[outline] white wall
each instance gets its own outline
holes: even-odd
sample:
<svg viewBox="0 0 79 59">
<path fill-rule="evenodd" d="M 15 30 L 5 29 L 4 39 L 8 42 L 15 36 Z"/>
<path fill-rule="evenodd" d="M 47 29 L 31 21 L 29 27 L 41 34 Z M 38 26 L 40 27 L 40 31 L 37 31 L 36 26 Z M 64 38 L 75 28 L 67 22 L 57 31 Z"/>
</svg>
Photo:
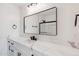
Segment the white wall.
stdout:
<svg viewBox="0 0 79 59">
<path fill-rule="evenodd" d="M 70 18 L 74 23 L 75 19 L 75 15 L 78 14 L 79 14 L 79 4 L 73 4 L 75 5 L 71 5 L 70 8 Z M 72 31 L 73 35 L 73 41 L 79 42 L 79 21 L 78 22 L 76 27 L 75 28 L 73 24 L 73 26 L 71 25 L 73 27 L 70 29 L 74 31 Z M 79 20 L 79 18 L 77 19 Z"/>
<path fill-rule="evenodd" d="M 77 42 L 79 40 L 78 37 L 79 32 L 77 27 L 74 26 L 75 16 L 76 13 L 79 13 L 79 4 L 56 4 L 48 3 L 50 4 L 43 3 L 45 4 L 39 4 L 36 6 L 34 6 L 29 8 L 25 7 L 27 6 L 23 7 L 22 12 L 22 17 L 24 17 L 24 16 L 39 12 L 39 11 L 50 8 L 51 7 L 57 7 L 58 11 L 57 16 L 57 20 L 58 30 L 57 28 L 58 32 L 58 35 L 56 36 L 49 36 L 43 35 L 39 35 L 39 39 L 45 40 L 44 39 L 47 41 L 50 41 L 54 39 L 63 40 L 69 40 L 73 41 L 71 40 L 76 41 L 77 38 Z"/>
<path fill-rule="evenodd" d="M 4 3 L 6 4 L 0 4 L 0 55 L 7 55 L 7 47 L 6 43 L 7 45 L 6 40 L 8 35 L 13 35 L 18 36 L 19 34 L 19 27 L 20 23 L 19 25 L 20 19 L 20 13 L 19 8 L 18 8 L 12 4 L 8 4 Z M 17 25 L 17 29 L 16 30 L 12 29 L 12 25 L 15 24 Z"/>
</svg>

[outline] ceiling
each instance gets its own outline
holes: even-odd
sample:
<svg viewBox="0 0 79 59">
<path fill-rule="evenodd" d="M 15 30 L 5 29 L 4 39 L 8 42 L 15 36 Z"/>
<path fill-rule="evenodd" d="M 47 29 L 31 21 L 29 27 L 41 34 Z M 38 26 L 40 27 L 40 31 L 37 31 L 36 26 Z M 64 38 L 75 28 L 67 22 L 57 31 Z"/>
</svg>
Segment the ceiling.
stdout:
<svg viewBox="0 0 79 59">
<path fill-rule="evenodd" d="M 22 7 L 26 5 L 26 6 L 30 4 L 31 3 L 15 3 L 13 4 L 19 7 Z"/>
<path fill-rule="evenodd" d="M 21 7 L 28 6 L 28 7 L 37 5 L 37 3 L 15 3 L 13 4 L 19 7 Z"/>
</svg>

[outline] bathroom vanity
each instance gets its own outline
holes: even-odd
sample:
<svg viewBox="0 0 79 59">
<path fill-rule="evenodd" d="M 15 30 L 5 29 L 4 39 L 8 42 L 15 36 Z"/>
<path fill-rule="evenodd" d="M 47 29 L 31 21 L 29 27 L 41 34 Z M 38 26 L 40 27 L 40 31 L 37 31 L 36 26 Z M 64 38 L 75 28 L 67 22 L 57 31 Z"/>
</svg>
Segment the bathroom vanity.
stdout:
<svg viewBox="0 0 79 59">
<path fill-rule="evenodd" d="M 32 49 L 33 45 L 34 43 L 35 45 L 35 41 L 30 40 L 26 39 L 26 41 L 24 38 L 24 40 L 20 38 L 18 39 L 14 38 L 16 39 L 9 38 L 7 39 L 8 47 L 8 55 L 11 56 L 38 56 L 39 55 L 40 56 L 45 54 L 41 53 L 38 51 Z"/>
<path fill-rule="evenodd" d="M 17 38 L 11 37 L 7 39 L 8 47 L 8 55 L 11 56 L 79 56 L 79 49 L 74 48 L 70 45 L 69 44 L 68 42 L 62 41 L 55 41 L 49 42 L 41 40 L 35 41 L 29 39 L 19 38 Z"/>
<path fill-rule="evenodd" d="M 8 55 L 13 56 L 25 56 L 29 55 L 27 56 L 31 55 L 31 50 L 28 46 L 28 49 L 26 45 L 26 47 L 23 45 L 19 43 L 12 40 L 8 40 Z"/>
</svg>

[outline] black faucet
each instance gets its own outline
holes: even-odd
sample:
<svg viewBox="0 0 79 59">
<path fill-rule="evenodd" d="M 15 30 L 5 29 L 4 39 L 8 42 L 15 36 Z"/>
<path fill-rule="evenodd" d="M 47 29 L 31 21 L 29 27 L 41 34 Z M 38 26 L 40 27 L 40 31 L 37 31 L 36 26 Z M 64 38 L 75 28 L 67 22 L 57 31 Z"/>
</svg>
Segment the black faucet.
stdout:
<svg viewBox="0 0 79 59">
<path fill-rule="evenodd" d="M 37 41 L 37 38 L 35 36 L 31 36 L 30 39 L 33 40 Z"/>
</svg>

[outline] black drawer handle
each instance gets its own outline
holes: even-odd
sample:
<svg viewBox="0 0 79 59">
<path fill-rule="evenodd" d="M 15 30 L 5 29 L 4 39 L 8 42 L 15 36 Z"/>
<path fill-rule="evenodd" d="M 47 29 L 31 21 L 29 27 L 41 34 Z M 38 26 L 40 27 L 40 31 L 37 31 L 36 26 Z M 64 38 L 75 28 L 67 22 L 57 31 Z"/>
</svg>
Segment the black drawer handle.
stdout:
<svg viewBox="0 0 79 59">
<path fill-rule="evenodd" d="M 21 56 L 21 53 L 19 52 L 18 51 L 17 56 Z"/>
<path fill-rule="evenodd" d="M 14 50 L 11 50 L 11 52 L 14 52 Z"/>
<path fill-rule="evenodd" d="M 30 55 L 33 56 L 34 56 L 34 54 Z"/>
<path fill-rule="evenodd" d="M 14 43 L 11 43 L 11 45 L 14 45 Z"/>
<path fill-rule="evenodd" d="M 10 51 L 10 47 L 9 45 L 9 49 Z"/>
</svg>

